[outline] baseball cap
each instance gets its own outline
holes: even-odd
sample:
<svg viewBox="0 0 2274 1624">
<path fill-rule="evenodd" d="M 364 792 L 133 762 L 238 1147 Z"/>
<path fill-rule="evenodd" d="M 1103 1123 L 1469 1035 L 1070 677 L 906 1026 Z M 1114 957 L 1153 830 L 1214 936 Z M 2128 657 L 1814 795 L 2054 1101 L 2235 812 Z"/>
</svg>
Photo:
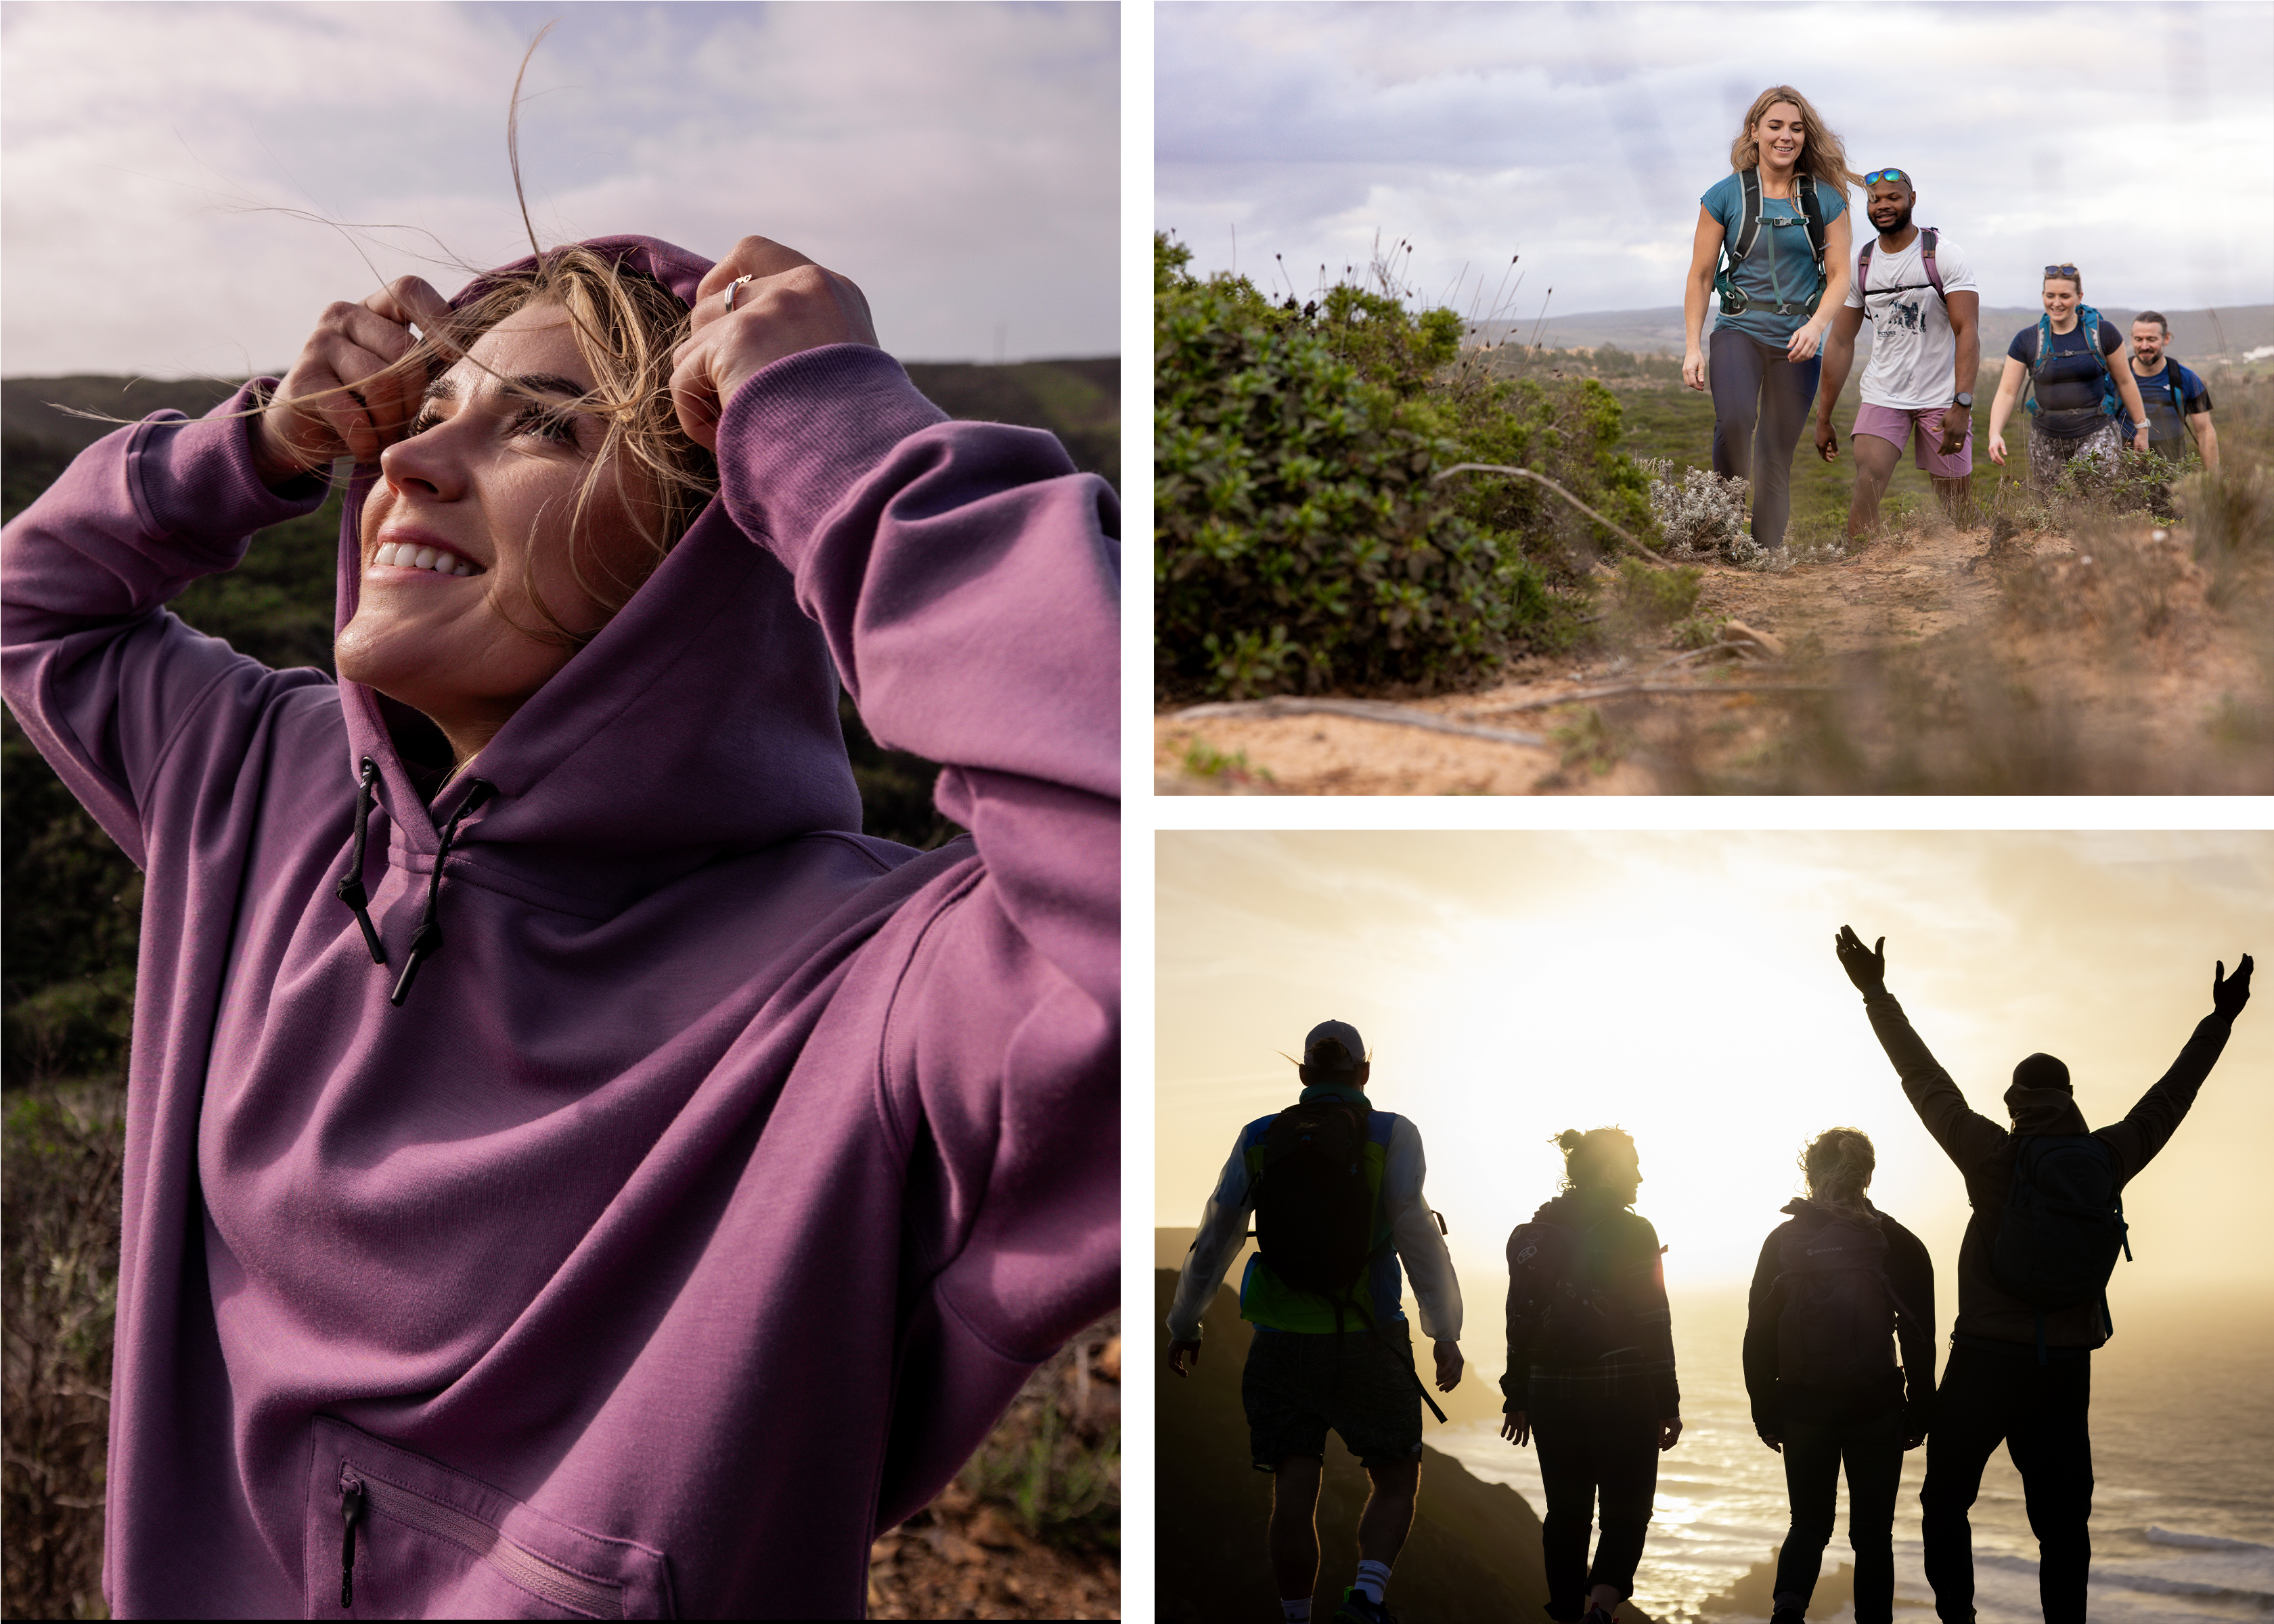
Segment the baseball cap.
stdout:
<svg viewBox="0 0 2274 1624">
<path fill-rule="evenodd" d="M 1330 1019 L 1320 1023 L 1308 1033 L 1304 1044 L 1305 1064 L 1327 1071 L 1353 1071 L 1364 1060 L 1367 1050 L 1357 1029 L 1347 1022 Z M 1318 1051 L 1322 1044 L 1337 1044 L 1343 1053 L 1337 1056 L 1331 1049 L 1322 1056 Z"/>
</svg>

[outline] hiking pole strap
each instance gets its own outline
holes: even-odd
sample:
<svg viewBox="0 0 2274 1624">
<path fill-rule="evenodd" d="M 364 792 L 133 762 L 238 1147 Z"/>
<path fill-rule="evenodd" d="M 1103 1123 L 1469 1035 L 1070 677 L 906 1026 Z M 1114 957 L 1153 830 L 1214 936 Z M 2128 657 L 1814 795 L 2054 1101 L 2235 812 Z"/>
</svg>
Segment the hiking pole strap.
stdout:
<svg viewBox="0 0 2274 1624">
<path fill-rule="evenodd" d="M 1448 1424 L 1447 1415 L 1429 1394 L 1413 1363 L 1409 1360 L 1408 1373 L 1422 1400 L 1441 1424 Z M 1380 1328 L 1378 1325 L 1369 1326 L 1368 1334 L 1379 1340 Z"/>
</svg>

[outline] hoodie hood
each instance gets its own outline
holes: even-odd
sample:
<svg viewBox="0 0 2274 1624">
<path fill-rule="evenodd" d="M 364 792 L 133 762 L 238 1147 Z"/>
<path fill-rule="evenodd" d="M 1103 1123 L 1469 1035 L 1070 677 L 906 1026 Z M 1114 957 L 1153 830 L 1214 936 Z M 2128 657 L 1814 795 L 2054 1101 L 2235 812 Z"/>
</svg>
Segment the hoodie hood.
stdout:
<svg viewBox="0 0 2274 1624">
<path fill-rule="evenodd" d="M 1611 1214 L 1630 1209 L 1631 1200 L 1620 1200 L 1612 1193 L 1593 1189 L 1565 1191 L 1538 1207 L 1533 1221 L 1580 1228 L 1587 1227 Z"/>
<path fill-rule="evenodd" d="M 2091 1132 L 2069 1090 L 2057 1087 L 2028 1087 L 2018 1084 L 2009 1086 L 2003 1095 L 2015 1136 L 2082 1135 Z"/>
<path fill-rule="evenodd" d="M 819 626 L 799 608 L 789 572 L 742 533 L 715 497 L 626 606 L 497 733 L 470 771 L 456 775 L 430 804 L 397 744 L 421 719 L 361 683 L 339 681 L 350 749 L 341 793 L 352 794 L 362 758 L 379 765 L 378 801 L 391 825 L 388 861 L 421 873 L 432 867 L 444 823 L 478 777 L 496 793 L 458 832 L 449 851 L 451 873 L 564 912 L 606 918 L 649 891 L 719 856 L 756 850 L 812 831 L 859 831 L 861 808 L 837 713 L 838 684 Z M 631 236 L 595 238 L 583 245 L 656 278 L 689 306 L 712 262 L 658 239 Z M 359 468 L 343 506 L 335 630 L 351 620 L 360 596 L 360 515 L 378 470 Z M 459 307 L 504 275 L 535 265 L 529 257 L 469 283 L 451 302 Z"/>
<path fill-rule="evenodd" d="M 1881 1215 L 1867 1200 L 1862 1214 L 1804 1196 L 1795 1198 L 1780 1210 L 1811 1231 L 1834 1222 L 1858 1222 L 1872 1228 L 1879 1228 Z"/>
</svg>

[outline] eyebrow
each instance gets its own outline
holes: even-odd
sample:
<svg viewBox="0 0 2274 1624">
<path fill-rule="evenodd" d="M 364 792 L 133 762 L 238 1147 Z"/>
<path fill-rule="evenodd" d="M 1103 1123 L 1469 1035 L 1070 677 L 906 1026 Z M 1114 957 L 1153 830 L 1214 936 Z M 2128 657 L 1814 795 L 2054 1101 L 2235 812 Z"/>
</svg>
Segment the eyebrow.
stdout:
<svg viewBox="0 0 2274 1624">
<path fill-rule="evenodd" d="M 507 392 L 536 395 L 548 395 L 580 398 L 591 392 L 584 386 L 562 375 L 538 373 L 501 377 L 500 381 Z M 428 402 L 448 401 L 457 399 L 458 390 L 455 379 L 446 373 L 434 379 L 427 387 L 424 399 Z"/>
</svg>

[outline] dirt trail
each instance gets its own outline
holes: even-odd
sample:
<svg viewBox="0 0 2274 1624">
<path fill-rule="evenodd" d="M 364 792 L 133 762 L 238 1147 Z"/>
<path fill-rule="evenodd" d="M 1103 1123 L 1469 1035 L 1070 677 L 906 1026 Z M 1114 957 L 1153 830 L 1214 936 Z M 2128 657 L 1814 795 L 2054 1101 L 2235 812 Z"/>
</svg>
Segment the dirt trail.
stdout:
<svg viewBox="0 0 2274 1624">
<path fill-rule="evenodd" d="M 1406 702 L 1399 708 L 1453 725 L 1532 736 L 1537 743 L 1460 735 L 1341 714 L 1156 716 L 1158 792 L 1373 794 L 1636 793 L 1723 791 L 2178 793 L 2274 790 L 2269 670 L 2274 667 L 2274 600 L 2265 574 L 2215 578 L 2191 557 L 2187 538 L 2129 520 L 2106 522 L 2067 536 L 1934 527 L 1881 538 L 1847 556 L 1771 574 L 1706 564 L 1696 613 L 1751 628 L 1724 647 L 1683 656 L 1659 633 L 1580 658 L 1522 659 L 1492 689 Z"/>
</svg>

